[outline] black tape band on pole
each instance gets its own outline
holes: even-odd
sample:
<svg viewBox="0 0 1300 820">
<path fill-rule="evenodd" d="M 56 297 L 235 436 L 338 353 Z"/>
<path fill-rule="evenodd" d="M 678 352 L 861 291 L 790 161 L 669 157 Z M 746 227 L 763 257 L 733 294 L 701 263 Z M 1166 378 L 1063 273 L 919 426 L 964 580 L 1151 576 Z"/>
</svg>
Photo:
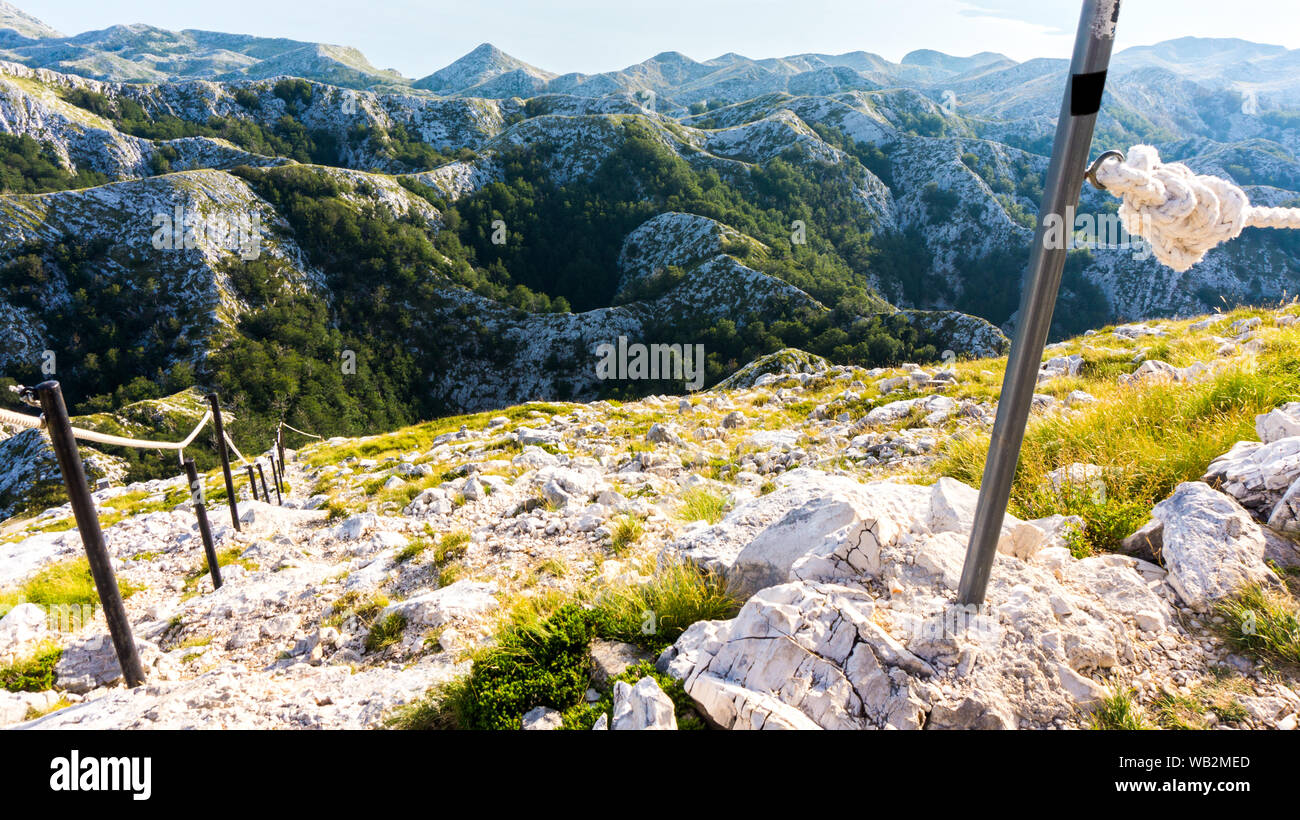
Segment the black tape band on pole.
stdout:
<svg viewBox="0 0 1300 820">
<path fill-rule="evenodd" d="M 1084 74 L 1076 74 L 1071 76 L 1070 97 L 1070 110 L 1071 116 L 1079 117 L 1099 113 L 1104 93 L 1107 71 L 1101 71 Z"/>
</svg>

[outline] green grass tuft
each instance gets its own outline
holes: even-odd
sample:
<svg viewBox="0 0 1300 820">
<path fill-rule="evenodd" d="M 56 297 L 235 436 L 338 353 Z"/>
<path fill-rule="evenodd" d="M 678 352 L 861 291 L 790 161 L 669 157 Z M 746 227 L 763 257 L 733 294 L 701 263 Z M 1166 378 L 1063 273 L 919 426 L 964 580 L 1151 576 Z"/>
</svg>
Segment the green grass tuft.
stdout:
<svg viewBox="0 0 1300 820">
<path fill-rule="evenodd" d="M 657 652 L 674 642 L 686 628 L 698 621 L 734 618 L 740 603 L 727 592 L 724 580 L 715 573 L 704 573 L 689 563 L 675 563 L 662 568 L 647 584 L 616 586 L 604 589 L 594 601 L 593 616 L 601 637 L 633 643 Z"/>
<path fill-rule="evenodd" d="M 370 627 L 365 642 L 365 648 L 367 652 L 379 652 L 400 641 L 407 624 L 407 618 L 399 612 L 393 612 L 387 616 L 376 620 Z"/>
<path fill-rule="evenodd" d="M 90 569 L 88 559 L 83 556 L 54 564 L 48 565 L 21 584 L 16 590 L 0 593 L 0 612 L 5 612 L 17 605 L 26 602 L 48 607 L 63 606 L 99 605 L 99 598 Z M 125 581 L 118 577 L 117 582 L 122 597 L 126 598 L 143 588 Z"/>
<path fill-rule="evenodd" d="M 702 520 L 712 524 L 716 523 L 722 519 L 726 512 L 727 500 L 723 494 L 715 490 L 702 487 L 698 487 L 684 493 L 681 498 L 679 513 L 681 520 L 689 522 Z"/>
<path fill-rule="evenodd" d="M 1119 730 L 1123 731 L 1144 730 L 1153 728 L 1140 706 L 1133 699 L 1132 691 L 1117 691 L 1104 698 L 1090 716 L 1090 725 L 1095 730 Z"/>
<path fill-rule="evenodd" d="M 615 526 L 611 538 L 611 547 L 616 554 L 622 554 L 641 539 L 644 533 L 644 526 L 639 518 L 629 515 L 621 518 Z"/>
<path fill-rule="evenodd" d="M 40 692 L 52 689 L 55 682 L 55 668 L 62 654 L 62 647 L 50 642 L 40 647 L 31 655 L 0 668 L 0 689 L 11 692 Z"/>
<path fill-rule="evenodd" d="M 1222 630 L 1226 639 L 1237 648 L 1263 660 L 1289 665 L 1300 665 L 1300 609 L 1290 596 L 1281 592 L 1267 591 L 1256 584 L 1243 589 L 1232 597 L 1218 604 L 1216 611 L 1225 618 Z"/>
</svg>

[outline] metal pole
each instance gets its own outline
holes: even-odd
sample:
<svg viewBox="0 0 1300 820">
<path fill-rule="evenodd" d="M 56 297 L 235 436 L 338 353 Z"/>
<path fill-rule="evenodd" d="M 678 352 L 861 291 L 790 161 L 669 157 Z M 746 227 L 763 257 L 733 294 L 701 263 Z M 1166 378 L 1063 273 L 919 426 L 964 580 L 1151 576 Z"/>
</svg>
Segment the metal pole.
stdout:
<svg viewBox="0 0 1300 820">
<path fill-rule="evenodd" d="M 270 459 L 273 473 L 273 485 L 276 489 L 277 505 L 282 505 L 281 487 L 280 480 L 280 476 L 273 452 Z"/>
<path fill-rule="evenodd" d="M 1001 531 L 1038 374 L 1073 229 L 1073 215 L 1084 179 L 1097 114 L 1100 108 L 1121 0 L 1084 0 L 1070 75 L 1057 128 L 1054 146 L 1019 313 L 1019 326 L 1010 354 L 959 589 L 960 603 L 982 605 Z"/>
<path fill-rule="evenodd" d="M 95 509 L 58 381 L 50 380 L 29 389 L 25 393 L 36 396 L 42 407 L 50 441 L 56 455 L 87 556 L 89 565 L 126 685 L 134 688 L 145 682 L 145 675 Z"/>
<path fill-rule="evenodd" d="M 258 474 L 261 479 L 263 497 L 269 505 L 269 492 L 261 462 L 259 460 L 256 464 Z"/>
<path fill-rule="evenodd" d="M 186 459 L 184 465 L 191 492 L 191 496 L 203 543 L 207 562 L 213 583 L 214 590 L 220 588 L 222 584 L 217 556 L 213 542 L 205 505 L 203 484 L 199 479 L 195 465 L 192 459 Z"/>
<path fill-rule="evenodd" d="M 277 426 L 276 437 L 276 448 L 278 453 L 280 465 L 281 475 L 284 473 L 285 453 L 282 434 L 283 428 L 283 423 Z"/>
<path fill-rule="evenodd" d="M 217 449 L 222 467 L 232 521 L 235 531 L 241 530 L 238 514 L 237 501 L 230 466 L 218 393 L 212 392 L 207 397 L 212 410 Z"/>
<path fill-rule="evenodd" d="M 256 478 L 254 474 L 252 465 L 251 464 L 246 467 L 250 483 L 250 489 L 253 501 L 259 500 L 258 499 L 256 484 Z"/>
</svg>

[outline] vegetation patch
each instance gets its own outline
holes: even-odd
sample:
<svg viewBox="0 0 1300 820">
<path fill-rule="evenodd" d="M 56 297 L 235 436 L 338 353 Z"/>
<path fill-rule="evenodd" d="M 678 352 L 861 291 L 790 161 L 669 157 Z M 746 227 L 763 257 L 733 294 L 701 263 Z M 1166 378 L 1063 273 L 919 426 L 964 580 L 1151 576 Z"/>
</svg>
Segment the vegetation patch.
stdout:
<svg viewBox="0 0 1300 820">
<path fill-rule="evenodd" d="M 378 652 L 399 642 L 407 624 L 407 618 L 399 612 L 392 612 L 388 616 L 377 619 L 370 627 L 365 642 L 365 650 L 372 653 Z"/>
<path fill-rule="evenodd" d="M 707 726 L 695 708 L 694 702 L 686 692 L 681 681 L 657 671 L 653 663 L 647 661 L 632 665 L 622 674 L 608 681 L 599 691 L 603 697 L 592 703 L 581 703 L 563 712 L 562 728 L 569 730 L 590 730 L 603 714 L 612 724 L 613 714 L 613 691 L 618 681 L 633 685 L 646 676 L 652 677 L 673 703 L 678 730 L 704 730 Z"/>
<path fill-rule="evenodd" d="M 1152 384 L 1139 389 L 1115 388 L 1108 398 L 1077 413 L 1037 417 L 1030 421 L 1012 489 L 1011 512 L 1026 520 L 1058 513 L 1083 517 L 1086 526 L 1079 546 L 1082 553 L 1117 550 L 1122 539 L 1147 522 L 1152 506 L 1170 495 L 1179 483 L 1199 480 L 1209 463 L 1241 440 L 1254 439 L 1254 416 L 1300 396 L 1300 353 L 1294 347 L 1278 350 L 1257 368 L 1237 367 L 1195 384 Z M 936 471 L 977 487 L 981 482 L 989 440 L 986 435 L 947 440 Z M 1046 474 L 1076 462 L 1096 464 L 1104 469 L 1103 487 L 1084 487 L 1053 491 Z"/>
<path fill-rule="evenodd" d="M 1279 591 L 1266 590 L 1257 585 L 1250 585 L 1217 605 L 1217 611 L 1225 620 L 1220 629 L 1225 638 L 1237 648 L 1261 660 L 1285 666 L 1300 666 L 1300 608 L 1290 595 Z"/>
<path fill-rule="evenodd" d="M 47 643 L 27 657 L 0 668 L 0 688 L 10 692 L 40 692 L 52 689 L 55 682 L 55 668 L 62 655 L 62 647 L 53 643 Z"/>
<path fill-rule="evenodd" d="M 1106 696 L 1091 714 L 1089 720 L 1091 728 L 1098 730 L 1122 731 L 1143 730 L 1154 728 L 1142 708 L 1135 700 L 1131 691 L 1116 691 Z"/>
<path fill-rule="evenodd" d="M 698 487 L 687 491 L 682 496 L 678 514 L 681 520 L 689 522 L 698 521 L 705 521 L 710 524 L 714 524 L 721 520 L 725 514 L 727 505 L 727 498 L 720 491 L 704 487 Z"/>
<path fill-rule="evenodd" d="M 640 540 L 644 533 L 644 526 L 640 519 L 631 515 L 625 515 L 616 523 L 611 536 L 611 547 L 614 552 L 621 555 Z"/>
<path fill-rule="evenodd" d="M 45 566 L 15 590 L 0 593 L 0 611 L 6 611 L 21 603 L 31 603 L 43 606 L 67 606 L 98 605 L 99 598 L 90 569 L 88 560 L 85 556 Z M 117 577 L 117 583 L 122 598 L 127 598 L 142 588 Z"/>
<path fill-rule="evenodd" d="M 425 698 L 394 713 L 387 724 L 393 728 L 519 729 L 525 713 L 541 705 L 566 713 L 566 723 L 575 726 L 598 719 L 598 712 L 586 708 L 584 695 L 591 682 L 590 642 L 595 637 L 632 642 L 656 652 L 674 641 L 692 622 L 733 616 L 739 605 L 726 594 L 718 577 L 702 574 L 689 565 L 677 565 L 656 576 L 649 585 L 609 591 L 591 601 L 541 596 L 530 600 L 511 613 L 495 644 L 477 654 L 469 676 L 431 690 Z M 691 720 L 681 688 L 655 677 L 670 695 L 677 692 L 680 720 L 689 727 Z"/>
</svg>

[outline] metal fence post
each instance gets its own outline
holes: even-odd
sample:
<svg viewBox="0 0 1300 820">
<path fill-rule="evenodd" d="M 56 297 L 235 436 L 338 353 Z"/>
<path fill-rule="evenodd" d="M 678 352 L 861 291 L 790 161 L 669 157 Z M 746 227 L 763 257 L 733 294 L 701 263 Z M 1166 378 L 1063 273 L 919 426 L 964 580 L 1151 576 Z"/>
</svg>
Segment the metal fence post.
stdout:
<svg viewBox="0 0 1300 820">
<path fill-rule="evenodd" d="M 238 513 L 237 502 L 230 466 L 218 393 L 214 392 L 207 395 L 212 411 L 217 449 L 222 467 L 233 527 L 237 531 L 241 530 Z"/>
<path fill-rule="evenodd" d="M 960 603 L 979 605 L 983 603 L 1003 523 L 1057 295 L 1068 250 L 1068 239 L 1073 233 L 1073 215 L 1084 179 L 1096 118 L 1101 105 L 1121 0 L 1084 0 L 1068 82 L 1059 120 L 1019 314 L 1019 327 L 1011 349 L 959 589 Z M 1050 241 L 1049 225 L 1059 219 L 1059 241 Z"/>
<path fill-rule="evenodd" d="M 257 460 L 256 465 L 258 474 L 261 480 L 262 492 L 266 502 L 269 504 L 270 495 L 267 483 L 265 479 L 264 471 L 261 462 Z"/>
<path fill-rule="evenodd" d="M 283 476 L 285 460 L 285 452 L 283 444 L 283 424 L 277 425 L 276 438 L 276 449 L 278 453 L 281 471 Z"/>
<path fill-rule="evenodd" d="M 43 411 L 50 441 L 57 458 L 111 637 L 127 687 L 135 687 L 145 683 L 145 675 L 86 479 L 59 382 L 50 380 L 23 392 L 38 399 Z"/>
<path fill-rule="evenodd" d="M 256 484 L 256 478 L 251 464 L 246 466 L 248 476 L 250 483 L 250 489 L 253 501 L 259 500 L 258 499 Z"/>
<path fill-rule="evenodd" d="M 277 505 L 282 505 L 281 484 L 281 477 L 273 452 L 270 459 L 273 473 L 273 483 L 276 490 Z"/>
<path fill-rule="evenodd" d="M 196 468 L 192 459 L 186 459 L 184 464 L 196 516 L 214 589 L 219 589 L 222 585 L 218 561 L 207 516 L 204 498 L 204 487 L 198 476 Z"/>
</svg>

